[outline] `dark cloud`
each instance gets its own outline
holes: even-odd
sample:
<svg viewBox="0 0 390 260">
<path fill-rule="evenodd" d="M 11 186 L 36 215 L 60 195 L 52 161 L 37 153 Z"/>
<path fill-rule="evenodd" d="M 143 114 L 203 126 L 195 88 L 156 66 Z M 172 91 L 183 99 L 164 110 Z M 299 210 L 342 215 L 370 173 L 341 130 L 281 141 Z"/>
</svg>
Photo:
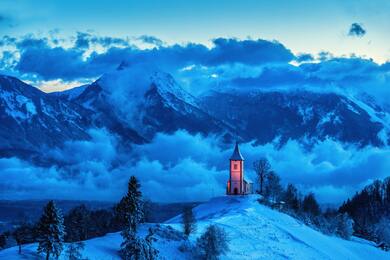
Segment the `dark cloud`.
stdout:
<svg viewBox="0 0 390 260">
<path fill-rule="evenodd" d="M 364 29 L 362 24 L 356 23 L 352 23 L 349 30 L 348 35 L 351 36 L 362 37 L 366 34 L 366 30 Z"/>
<path fill-rule="evenodd" d="M 243 40 L 220 38 L 216 38 L 213 42 L 215 46 L 210 50 L 210 54 L 205 65 L 216 65 L 236 62 L 251 65 L 256 65 L 273 62 L 285 63 L 291 61 L 294 57 L 290 50 L 286 49 L 283 45 L 277 42 L 273 42 L 259 39 L 260 40 Z"/>
<path fill-rule="evenodd" d="M 75 47 L 81 49 L 88 49 L 90 45 L 89 44 L 90 39 L 90 34 L 79 32 L 77 32 L 77 35 L 75 43 Z"/>
<path fill-rule="evenodd" d="M 121 61 L 125 61 L 129 64 L 145 63 L 154 64 L 163 69 L 174 71 L 186 66 L 194 64 L 206 66 L 217 66 L 238 63 L 252 66 L 273 63 L 286 63 L 293 59 L 294 55 L 280 43 L 261 40 L 247 40 L 225 39 L 221 38 L 213 40 L 214 46 L 210 49 L 201 44 L 195 44 L 164 46 L 160 46 L 156 48 L 142 50 L 128 44 L 127 41 L 115 38 L 94 36 L 86 33 L 78 33 L 74 47 L 68 48 L 48 44 L 48 39 L 37 39 L 33 37 L 25 37 L 16 44 L 20 52 L 20 59 L 15 69 L 25 74 L 34 74 L 46 80 L 59 78 L 69 80 L 85 77 L 96 77 L 117 66 Z M 101 44 L 108 48 L 104 53 L 93 52 L 88 58 L 83 58 L 84 52 L 92 44 Z M 118 44 L 123 46 L 114 46 Z M 38 65 L 35 61 L 39 61 Z"/>
<path fill-rule="evenodd" d="M 197 95 L 214 87 L 232 85 L 236 87 L 265 87 L 269 88 L 281 86 L 312 86 L 329 89 L 333 87 L 357 90 L 371 94 L 382 100 L 390 94 L 389 89 L 388 64 L 379 65 L 371 60 L 357 57 L 337 58 L 328 52 L 319 52 L 319 62 L 312 62 L 312 55 L 305 53 L 294 56 L 291 52 L 280 43 L 262 40 L 214 39 L 212 48 L 201 44 L 191 43 L 183 45 L 178 44 L 157 46 L 151 49 L 140 49 L 130 44 L 127 39 L 97 36 L 90 33 L 78 33 L 71 48 L 67 48 L 55 44 L 52 36 L 48 38 L 37 38 L 31 35 L 18 39 L 4 36 L 0 44 L 16 45 L 18 55 L 8 53 L 2 57 L 0 71 L 31 80 L 47 80 L 60 79 L 67 81 L 96 78 L 107 72 L 114 70 L 122 62 L 130 66 L 141 64 L 146 64 L 151 67 L 157 67 L 162 70 L 171 73 L 187 90 Z M 104 46 L 103 52 L 91 52 L 87 48 L 95 45 Z M 302 63 L 298 66 L 288 65 L 290 61 L 297 61 Z M 156 40 L 151 36 L 150 41 Z M 62 38 L 56 42 L 63 42 Z"/>
<path fill-rule="evenodd" d="M 299 62 L 306 62 L 313 61 L 314 59 L 313 55 L 306 53 L 300 53 L 302 54 L 298 54 L 296 57 L 296 60 Z"/>
<path fill-rule="evenodd" d="M 155 45 L 156 46 L 161 46 L 165 43 L 163 41 L 156 37 L 148 35 L 143 35 L 139 37 L 138 38 L 138 39 L 146 43 Z"/>
<path fill-rule="evenodd" d="M 18 71 L 23 74 L 35 74 L 47 80 L 60 78 L 66 80 L 70 80 L 87 77 L 96 76 L 95 71 L 93 73 L 86 68 L 85 63 L 82 58 L 82 52 L 76 49 L 65 49 L 61 47 L 56 47 L 52 48 L 47 46 L 44 47 L 30 46 L 23 49 L 21 53 L 20 58 L 15 68 Z"/>
</svg>

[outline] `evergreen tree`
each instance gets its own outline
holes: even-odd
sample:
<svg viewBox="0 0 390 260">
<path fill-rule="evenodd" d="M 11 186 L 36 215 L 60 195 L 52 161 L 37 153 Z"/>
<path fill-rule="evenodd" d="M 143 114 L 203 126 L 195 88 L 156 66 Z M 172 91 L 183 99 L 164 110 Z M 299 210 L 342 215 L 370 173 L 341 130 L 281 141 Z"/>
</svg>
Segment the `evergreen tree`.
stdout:
<svg viewBox="0 0 390 260">
<path fill-rule="evenodd" d="M 132 231 L 130 227 L 127 227 L 122 233 L 123 238 L 124 236 L 124 241 L 121 246 L 121 252 L 122 259 L 129 260 L 154 260 L 158 258 L 158 250 L 153 247 L 153 232 L 151 228 L 149 228 L 149 232 L 145 239 L 139 237 Z"/>
<path fill-rule="evenodd" d="M 188 236 L 196 230 L 196 221 L 191 207 L 185 207 L 182 216 L 183 228 L 183 232 L 188 239 Z"/>
<path fill-rule="evenodd" d="M 153 247 L 153 243 L 155 240 L 156 239 L 152 236 L 154 235 L 153 230 L 154 229 L 150 228 L 148 229 L 148 233 L 145 239 L 145 255 L 147 256 L 146 259 L 150 260 L 154 260 L 158 258 L 158 255 L 159 251 Z"/>
<path fill-rule="evenodd" d="M 383 248 L 388 249 L 390 248 L 390 221 L 388 218 L 384 217 L 375 225 L 375 233 L 377 238 L 378 244 L 383 244 Z"/>
<path fill-rule="evenodd" d="M 66 233 L 65 240 L 71 242 L 81 241 L 89 238 L 88 234 L 89 230 L 90 222 L 90 212 L 83 203 L 82 205 L 76 207 L 71 210 L 65 217 L 64 221 Z"/>
<path fill-rule="evenodd" d="M 313 193 L 312 192 L 310 193 L 304 197 L 302 204 L 302 208 L 304 212 L 309 214 L 309 216 L 317 216 L 321 213 L 320 208 L 317 202 Z"/>
<path fill-rule="evenodd" d="M 226 254 L 229 250 L 227 236 L 224 230 L 220 228 L 215 225 L 210 225 L 202 236 L 198 238 L 196 243 L 198 252 L 201 258 L 207 260 L 217 260 L 221 254 L 222 255 Z"/>
<path fill-rule="evenodd" d="M 292 184 L 288 184 L 287 188 L 284 194 L 283 199 L 285 201 L 286 205 L 287 208 L 293 210 L 294 212 L 298 212 L 300 205 L 299 197 L 297 188 Z"/>
<path fill-rule="evenodd" d="M 59 257 L 63 249 L 64 233 L 63 218 L 60 210 L 58 209 L 53 201 L 49 201 L 45 208 L 43 213 L 38 224 L 38 242 L 39 242 L 37 250 L 39 254 L 42 253 L 46 254 L 46 260 L 53 256 L 57 258 Z"/>
<path fill-rule="evenodd" d="M 336 218 L 336 234 L 345 239 L 350 239 L 353 233 L 353 220 L 349 217 L 347 213 L 343 213 L 345 214 L 339 214 Z"/>
<path fill-rule="evenodd" d="M 7 236 L 3 233 L 4 234 L 0 234 L 0 249 L 4 249 L 6 247 L 7 243 Z"/>
<path fill-rule="evenodd" d="M 137 227 L 143 216 L 142 211 L 142 195 L 140 191 L 140 185 L 137 180 L 133 175 L 129 181 L 127 194 L 123 197 L 117 207 L 117 212 L 120 217 L 125 224 L 125 228 L 121 233 L 123 240 L 120 251 L 122 258 L 128 260 L 132 260 L 145 259 L 145 251 L 146 243 L 144 239 L 137 237 Z"/>
<path fill-rule="evenodd" d="M 102 236 L 108 233 L 109 232 L 115 232 L 119 231 L 123 229 L 123 225 L 116 221 L 118 220 L 113 211 L 109 210 L 101 209 L 100 210 L 90 211 L 88 235 L 90 237 Z"/>
<path fill-rule="evenodd" d="M 267 175 L 264 187 L 264 196 L 270 200 L 274 202 L 280 201 L 279 200 L 282 194 L 283 189 L 280 183 L 280 178 L 274 171 L 270 171 Z"/>
<path fill-rule="evenodd" d="M 82 251 L 83 251 L 85 246 L 83 242 L 79 241 L 81 242 L 76 242 L 68 244 L 67 248 L 65 254 L 66 252 L 67 259 L 72 260 L 82 260 L 83 258 Z"/>
<path fill-rule="evenodd" d="M 253 169 L 255 172 L 257 176 L 259 187 L 258 193 L 262 195 L 263 195 L 263 190 L 264 182 L 267 176 L 271 169 L 271 166 L 269 162 L 266 158 L 261 158 L 261 159 L 254 162 L 253 165 Z"/>
<path fill-rule="evenodd" d="M 143 218 L 143 211 L 142 194 L 140 190 L 140 185 L 137 180 L 135 176 L 131 176 L 131 177 L 128 183 L 128 189 L 127 194 L 123 197 L 119 203 L 116 208 L 116 212 L 119 218 L 123 225 L 123 226 L 128 227 L 130 224 L 130 227 L 135 233 L 137 228 L 138 223 L 140 223 Z"/>
<path fill-rule="evenodd" d="M 19 254 L 21 254 L 22 246 L 23 244 L 32 243 L 34 240 L 33 236 L 34 230 L 33 226 L 30 225 L 26 223 L 23 224 L 14 230 L 13 235 L 18 246 L 19 250 Z"/>
</svg>

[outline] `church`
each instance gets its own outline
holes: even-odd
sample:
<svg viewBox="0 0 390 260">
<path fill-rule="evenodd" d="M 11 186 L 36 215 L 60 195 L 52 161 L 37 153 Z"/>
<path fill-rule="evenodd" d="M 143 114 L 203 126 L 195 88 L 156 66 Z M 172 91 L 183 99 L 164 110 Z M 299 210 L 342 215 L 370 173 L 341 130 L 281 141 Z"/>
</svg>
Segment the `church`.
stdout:
<svg viewBox="0 0 390 260">
<path fill-rule="evenodd" d="M 232 155 L 230 158 L 230 168 L 229 173 L 230 171 L 229 179 L 227 183 L 227 195 L 238 195 L 253 194 L 253 183 L 248 180 L 244 178 L 244 159 L 240 152 L 239 147 L 237 141 Z"/>
</svg>

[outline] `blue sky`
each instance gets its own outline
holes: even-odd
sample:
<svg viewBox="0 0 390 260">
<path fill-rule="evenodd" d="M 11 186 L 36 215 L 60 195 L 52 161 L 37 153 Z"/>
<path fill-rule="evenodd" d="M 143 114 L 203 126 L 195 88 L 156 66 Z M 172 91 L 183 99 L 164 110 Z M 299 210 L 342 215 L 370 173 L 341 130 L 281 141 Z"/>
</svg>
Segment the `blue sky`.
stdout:
<svg viewBox="0 0 390 260">
<path fill-rule="evenodd" d="M 97 1 L 89 0 L 78 1 L 74 0 L 64 1 L 2 0 L 0 4 L 0 14 L 7 20 L 7 24 L 12 26 L 1 25 L 1 31 L 6 34 L 13 35 L 22 35 L 28 33 L 44 34 L 58 28 L 62 34 L 71 35 L 77 31 L 85 31 L 90 30 L 103 35 L 122 37 L 130 36 L 151 35 L 160 38 L 168 43 L 195 42 L 210 44 L 209 40 L 218 37 L 259 38 L 271 40 L 275 39 L 286 45 L 294 52 L 303 52 L 316 53 L 323 50 L 328 51 L 336 55 L 347 55 L 354 53 L 360 56 L 366 56 L 382 63 L 390 59 L 390 2 L 386 0 L 304 1 L 277 0 L 273 1 L 251 0 L 234 1 L 228 0 L 223 1 L 219 0 L 211 1 L 202 0 L 194 1 L 167 0 L 163 1 L 139 1 L 125 0 L 113 1 L 101 0 Z M 367 32 L 363 37 L 348 37 L 348 30 L 352 23 L 359 23 L 363 25 Z"/>
<path fill-rule="evenodd" d="M 2 0 L 0 4 L 0 73 L 16 76 L 46 91 L 62 90 L 90 82 L 116 67 L 123 59 L 152 60 L 168 72 L 173 74 L 183 84 L 198 73 L 198 80 L 217 75 L 221 68 L 230 75 L 240 78 L 250 76 L 257 77 L 261 71 L 259 67 L 272 63 L 279 62 L 298 65 L 303 62 L 321 62 L 335 58 L 346 58 L 339 67 L 349 67 L 345 64 L 366 64 L 373 61 L 386 76 L 390 54 L 390 1 L 384 0 L 305 1 L 277 0 L 273 1 L 249 0 L 182 1 L 176 0 L 157 1 L 105 0 L 62 1 Z M 178 72 L 187 66 L 194 66 L 191 74 L 183 81 Z M 199 74 L 206 66 L 208 75 Z M 361 62 L 350 60 L 360 58 Z"/>
</svg>

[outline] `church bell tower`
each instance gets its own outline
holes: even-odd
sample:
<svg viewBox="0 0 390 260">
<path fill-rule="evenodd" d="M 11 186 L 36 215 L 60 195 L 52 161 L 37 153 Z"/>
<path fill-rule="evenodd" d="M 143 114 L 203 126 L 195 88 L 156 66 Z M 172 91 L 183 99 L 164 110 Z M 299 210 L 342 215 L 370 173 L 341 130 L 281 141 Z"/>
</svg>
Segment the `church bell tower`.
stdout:
<svg viewBox="0 0 390 260">
<path fill-rule="evenodd" d="M 227 194 L 230 195 L 241 195 L 246 193 L 246 190 L 244 186 L 244 159 L 240 152 L 239 147 L 237 142 L 236 142 L 233 154 L 230 158 L 230 174 L 229 179 L 227 185 Z"/>
</svg>

